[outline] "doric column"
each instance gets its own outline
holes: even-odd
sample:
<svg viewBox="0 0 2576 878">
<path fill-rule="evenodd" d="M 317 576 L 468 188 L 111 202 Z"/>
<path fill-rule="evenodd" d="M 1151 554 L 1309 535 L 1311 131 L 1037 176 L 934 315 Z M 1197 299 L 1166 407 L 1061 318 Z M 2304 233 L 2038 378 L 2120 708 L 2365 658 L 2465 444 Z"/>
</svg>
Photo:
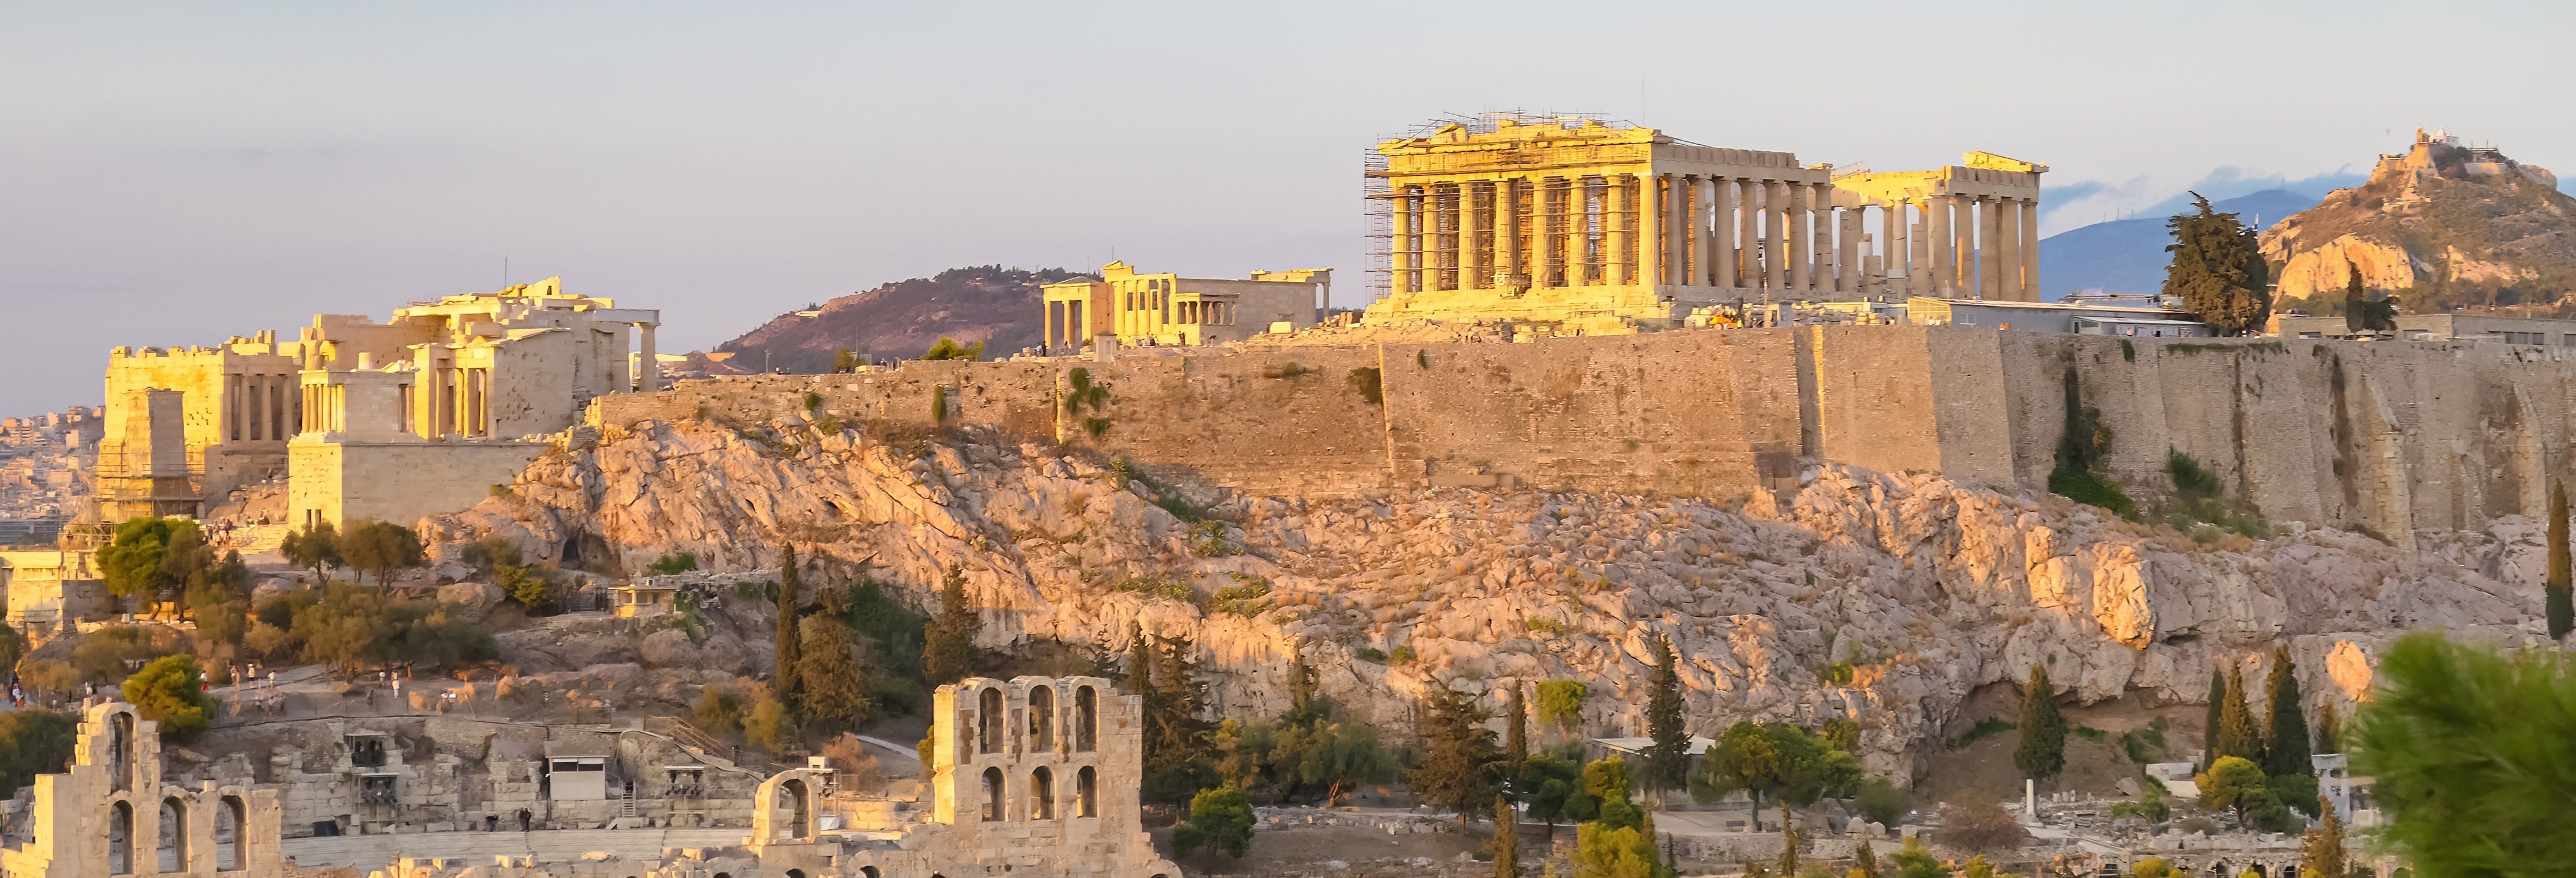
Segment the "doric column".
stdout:
<svg viewBox="0 0 2576 878">
<path fill-rule="evenodd" d="M 2002 271 L 2005 248 L 2002 244 L 1999 203 L 1994 197 L 1978 197 L 1979 261 L 1980 275 L 1979 288 L 1985 298 L 2009 300 L 2003 289 Z"/>
<path fill-rule="evenodd" d="M 1812 260 L 1814 279 L 1813 288 L 1819 292 L 1828 292 L 1838 288 L 1834 278 L 1835 264 L 1835 236 L 1837 228 L 1828 182 L 1812 184 L 1809 214 L 1813 221 Z"/>
<path fill-rule="evenodd" d="M 1885 279 L 1883 293 L 1900 296 L 1905 295 L 1905 286 L 1902 280 L 1906 264 L 1904 226 L 1904 209 L 1901 202 L 1884 202 L 1879 205 L 1880 215 L 1879 241 L 1881 256 L 1881 272 Z"/>
<path fill-rule="evenodd" d="M 1862 287 L 1863 258 L 1861 243 L 1863 236 L 1865 208 L 1855 207 L 1840 211 L 1839 245 L 1837 262 L 1836 291 L 1846 293 L 1859 293 Z"/>
<path fill-rule="evenodd" d="M 1973 199 L 1965 195 L 1952 195 L 1951 200 L 1951 227 L 1953 234 L 1953 252 L 1954 288 L 1962 297 L 1973 298 L 1978 296 L 1975 255 L 1976 250 Z"/>
<path fill-rule="evenodd" d="M 1664 195 L 1664 210 L 1659 215 L 1663 222 L 1664 257 L 1663 270 L 1654 281 L 1658 284 L 1679 286 L 1690 284 L 1690 248 L 1693 238 L 1691 231 L 1691 202 L 1696 196 L 1695 179 L 1684 175 L 1665 175 L 1666 189 Z"/>
<path fill-rule="evenodd" d="M 1733 232 L 1735 205 L 1730 181 L 1723 177 L 1711 179 L 1711 216 L 1708 226 L 1707 251 L 1711 259 L 1710 283 L 1715 286 L 1730 289 L 1737 287 L 1735 246 Z"/>
<path fill-rule="evenodd" d="M 1762 287 L 1763 271 L 1759 250 L 1761 181 L 1749 179 L 1738 180 L 1738 235 L 1736 241 L 1736 252 L 1738 272 L 1736 286 L 1749 289 Z"/>
<path fill-rule="evenodd" d="M 1573 180 L 1564 178 L 1543 178 L 1534 196 L 1539 203 L 1540 226 L 1532 241 L 1540 267 L 1539 276 L 1533 285 L 1543 287 L 1570 286 L 1571 276 L 1566 270 L 1567 244 L 1565 237 Z"/>
<path fill-rule="evenodd" d="M 2039 270 L 2039 233 L 2038 204 L 2036 199 L 2018 201 L 2016 205 L 2018 220 L 2020 269 L 2019 275 L 2025 301 L 2041 301 L 2044 297 Z"/>
<path fill-rule="evenodd" d="M 1787 237 L 1788 289 L 1800 294 L 1808 293 L 1813 287 L 1811 237 L 1813 233 L 1811 191 L 1809 185 L 1793 182 L 1784 184 L 1788 188 L 1786 209 Z"/>
<path fill-rule="evenodd" d="M 655 335 L 657 324 L 643 323 L 638 325 L 642 368 L 638 380 L 638 389 L 644 392 L 654 392 L 660 389 Z"/>
<path fill-rule="evenodd" d="M 1490 283 L 1490 270 L 1485 253 L 1479 248 L 1490 241 L 1490 211 L 1480 217 L 1477 207 L 1476 190 L 1479 184 L 1464 181 L 1460 185 L 1460 215 L 1461 233 L 1459 249 L 1462 270 L 1459 285 L 1459 289 L 1473 289 L 1485 287 Z M 1488 204 L 1492 187 L 1488 184 Z"/>
<path fill-rule="evenodd" d="M 1390 249 L 1391 261 L 1391 287 L 1393 292 L 1404 293 L 1414 292 L 1411 282 L 1413 263 L 1410 241 L 1413 227 L 1411 187 L 1398 187 L 1392 200 L 1392 229 Z"/>
<path fill-rule="evenodd" d="M 1961 297 L 1957 282 L 1955 238 L 1952 229 L 1952 210 L 1955 199 L 1946 195 L 1931 197 L 1925 202 L 1931 258 L 1934 295 L 1945 298 Z"/>
<path fill-rule="evenodd" d="M 1784 293 L 1789 287 L 1790 277 L 1791 249 L 1789 245 L 1789 219 L 1791 208 L 1790 184 L 1782 181 L 1766 181 L 1764 188 L 1766 223 L 1764 250 L 1768 288 L 1775 294 Z"/>
<path fill-rule="evenodd" d="M 1992 264 L 1996 267 L 1997 297 L 2009 301 L 2028 301 L 2023 289 L 2020 268 L 2020 211 L 2012 200 L 1996 199 L 1989 202 L 1989 208 L 1995 215 L 1995 249 L 1998 253 Z"/>
<path fill-rule="evenodd" d="M 1522 264 L 1518 246 L 1519 236 L 1519 180 L 1506 178 L 1494 182 L 1494 202 L 1493 243 L 1495 286 L 1500 288 L 1509 285 L 1507 278 L 1516 278 L 1522 274 Z"/>
<path fill-rule="evenodd" d="M 1654 177 L 1604 176 L 1599 207 L 1603 240 L 1598 282 L 1605 285 L 1629 284 L 1648 271 L 1638 256 L 1640 251 L 1652 253 L 1652 224 L 1638 220 L 1646 210 L 1641 205 L 1653 205 Z M 1641 236 L 1646 243 L 1638 243 Z"/>
</svg>

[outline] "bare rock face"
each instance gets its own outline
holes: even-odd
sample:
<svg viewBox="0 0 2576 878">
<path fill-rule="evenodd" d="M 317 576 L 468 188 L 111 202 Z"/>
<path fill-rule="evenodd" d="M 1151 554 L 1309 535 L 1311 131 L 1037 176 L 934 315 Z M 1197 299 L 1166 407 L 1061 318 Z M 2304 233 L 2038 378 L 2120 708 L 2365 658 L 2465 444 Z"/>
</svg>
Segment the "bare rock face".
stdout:
<svg viewBox="0 0 2576 878">
<path fill-rule="evenodd" d="M 2405 627 L 2436 626 L 2506 640 L 2539 637 L 2538 542 L 2526 521 L 2505 518 L 2496 533 L 2422 537 L 2415 557 L 2360 534 L 2315 530 L 2223 552 L 2056 498 L 1834 466 L 1810 470 L 1798 490 L 1728 502 L 1571 493 L 1426 490 L 1373 498 L 1238 498 L 1208 512 L 1226 523 L 1225 550 L 1213 556 L 1139 484 L 1046 448 L 961 442 L 891 445 L 794 424 L 755 442 L 734 429 L 663 423 L 539 459 L 506 496 L 425 524 L 443 552 L 490 534 L 519 541 L 531 558 L 556 558 L 566 545 L 605 544 L 630 571 L 666 553 L 689 551 L 716 572 L 770 567 L 791 539 L 815 580 L 860 567 L 927 607 L 944 569 L 962 566 L 990 649 L 1046 639 L 1123 649 L 1135 631 L 1190 638 L 1212 675 L 1211 701 L 1231 716 L 1282 711 L 1292 655 L 1316 667 L 1324 693 L 1382 725 L 1399 725 L 1428 686 L 1498 695 L 1499 688 L 1551 678 L 1585 681 L 1589 733 L 1640 734 L 1653 636 L 1674 639 L 1693 731 L 1711 735 L 1734 721 L 1857 719 L 1872 768 L 1905 774 L 1976 687 L 2022 677 L 2034 664 L 2085 703 L 2127 695 L 2170 702 L 2202 701 L 2213 663 L 2267 661 L 2272 643 L 2289 643 L 2313 698 L 2349 700 L 2366 692 L 2373 654 Z M 767 644 L 660 632 L 623 644 L 577 632 L 504 647 L 544 654 L 564 673 L 606 663 L 760 671 Z"/>
<path fill-rule="evenodd" d="M 443 603 L 457 604 L 478 612 L 489 608 L 500 602 L 504 596 L 501 588 L 487 583 L 471 582 L 456 582 L 438 587 L 436 594 L 437 600 Z"/>
<path fill-rule="evenodd" d="M 2262 233 L 2260 247 L 2266 259 L 2279 267 L 2279 295 L 2284 301 L 2316 296 L 2338 301 L 2356 275 L 2369 294 L 2403 292 L 2405 309 L 2427 311 L 2453 306 L 2522 302 L 2560 303 L 2569 278 L 2576 278 L 2576 199 L 2556 190 L 2556 177 L 2545 169 L 2517 162 L 2493 148 L 2464 144 L 2446 133 L 2421 133 L 2406 153 L 2382 156 L 2365 184 L 2329 193 L 2317 207 L 2292 215 Z"/>
</svg>

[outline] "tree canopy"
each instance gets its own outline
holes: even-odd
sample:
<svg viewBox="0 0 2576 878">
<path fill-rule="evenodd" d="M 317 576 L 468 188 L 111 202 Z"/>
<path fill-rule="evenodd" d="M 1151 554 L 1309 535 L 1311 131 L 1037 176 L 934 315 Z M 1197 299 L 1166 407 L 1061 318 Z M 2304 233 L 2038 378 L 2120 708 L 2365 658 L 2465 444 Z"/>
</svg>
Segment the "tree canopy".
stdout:
<svg viewBox="0 0 2576 878">
<path fill-rule="evenodd" d="M 125 680 L 121 688 L 125 699 L 136 706 L 138 712 L 144 719 L 156 721 L 161 735 L 183 740 L 203 731 L 212 722 L 217 702 L 204 691 L 203 676 L 194 658 L 186 655 L 170 655 L 154 660 Z"/>
<path fill-rule="evenodd" d="M 1650 680 L 1650 693 L 1646 713 L 1651 744 L 1644 754 L 1647 785 L 1657 790 L 1681 787 L 1687 784 L 1690 737 L 1684 727 L 1684 708 L 1676 666 L 1676 657 L 1668 637 L 1658 634 L 1653 647 L 1655 669 Z"/>
<path fill-rule="evenodd" d="M 1176 856 L 1186 856 L 1202 846 L 1226 853 L 1229 857 L 1240 858 L 1247 852 L 1254 833 L 1254 815 L 1247 795 L 1242 788 L 1230 783 L 1198 792 L 1191 800 L 1188 820 L 1173 829 L 1172 842 Z"/>
<path fill-rule="evenodd" d="M 1486 726 L 1489 716 L 1475 696 L 1442 686 L 1435 687 L 1421 721 L 1422 757 L 1406 782 L 1418 799 L 1458 812 L 1462 822 L 1487 807 L 1497 791 L 1502 755 L 1493 731 Z"/>
<path fill-rule="evenodd" d="M 2056 692 L 2043 666 L 2031 665 L 2024 686 L 2024 695 L 2018 723 L 2019 741 L 2014 754 L 2015 765 L 2026 778 L 2043 779 L 2053 777 L 2063 769 L 2065 760 L 2064 747 L 2067 725 L 2056 701 Z"/>
<path fill-rule="evenodd" d="M 2216 212 L 2206 198 L 2193 193 L 2197 212 L 2173 216 L 2167 223 L 2175 242 L 2165 248 L 2172 256 L 2162 293 L 2180 298 L 2201 320 L 2229 335 L 2243 334 L 2265 325 L 2271 310 L 2269 267 L 2259 252 L 2256 230 L 2242 224 L 2236 214 Z"/>
<path fill-rule="evenodd" d="M 1726 730 L 1706 756 L 1696 793 L 1713 797 L 1744 789 L 1753 795 L 1757 826 L 1762 797 L 1774 796 L 1801 807 L 1825 796 L 1845 797 L 1858 787 L 1862 772 L 1854 755 L 1834 747 L 1829 739 L 1785 723 L 1760 724 L 1740 721 Z"/>
<path fill-rule="evenodd" d="M 2383 838 L 2406 847 L 2419 878 L 2467 878 L 2471 876 L 2576 874 L 2576 823 L 2567 818 L 2576 789 L 2576 760 L 2568 759 L 2568 742 L 2576 740 L 2576 671 L 2563 653 L 2536 651 L 2502 655 L 2488 648 L 2454 643 L 2431 631 L 2403 636 L 2382 655 L 2375 679 L 2375 695 L 2341 732 L 2347 749 L 2355 754 L 2354 773 L 2376 778 L 2373 795 L 2383 813 Z"/>
<path fill-rule="evenodd" d="M 352 526 L 339 540 L 338 554 L 353 568 L 374 574 L 378 586 L 387 585 L 394 570 L 420 566 L 425 556 L 421 540 L 412 529 L 388 522 L 376 521 L 362 521 Z"/>
</svg>

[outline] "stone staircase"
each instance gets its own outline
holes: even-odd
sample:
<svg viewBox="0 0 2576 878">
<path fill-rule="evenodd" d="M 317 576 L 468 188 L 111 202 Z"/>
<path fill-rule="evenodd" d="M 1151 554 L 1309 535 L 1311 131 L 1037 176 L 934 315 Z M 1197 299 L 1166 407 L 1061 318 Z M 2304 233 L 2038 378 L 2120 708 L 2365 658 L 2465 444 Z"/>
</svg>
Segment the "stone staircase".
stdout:
<svg viewBox="0 0 2576 878">
<path fill-rule="evenodd" d="M 342 866 L 370 869 L 384 866 L 399 856 L 448 859 L 460 865 L 490 865 L 498 855 L 527 856 L 538 862 L 574 862 L 590 851 L 606 852 L 623 860 L 658 860 L 666 848 L 726 848 L 747 843 L 747 829 L 682 829 L 624 829 L 409 833 L 283 839 L 282 852 L 306 869 Z"/>
</svg>

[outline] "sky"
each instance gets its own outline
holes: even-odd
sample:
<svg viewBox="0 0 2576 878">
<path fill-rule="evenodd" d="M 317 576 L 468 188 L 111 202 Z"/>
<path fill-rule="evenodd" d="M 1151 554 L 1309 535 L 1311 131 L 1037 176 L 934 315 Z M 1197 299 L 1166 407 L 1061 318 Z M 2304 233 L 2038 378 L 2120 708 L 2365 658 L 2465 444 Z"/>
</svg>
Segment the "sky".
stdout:
<svg viewBox="0 0 2576 878">
<path fill-rule="evenodd" d="M 307 324 L 314 312 L 384 315 L 402 303 L 502 285 L 563 276 L 569 290 L 663 311 L 662 350 L 704 349 L 807 303 L 960 265 L 1093 268 L 1111 258 L 1206 277 L 1294 267 L 1335 267 L 1337 305 L 1366 299 L 1360 157 L 1375 139 L 1437 116 L 1509 109 L 1594 112 L 1714 146 L 1796 151 L 1802 162 L 1866 163 L 1878 171 L 1936 167 L 1975 149 L 2048 163 L 2042 231 L 2051 233 L 2149 208 L 2199 184 L 2214 197 L 2365 172 L 2376 153 L 2402 150 L 2415 126 L 2444 127 L 2528 162 L 2576 174 L 2575 53 L 2576 3 L 2208 3 L 1379 3 L 142 4 L 0 3 L 0 415 L 97 403 L 109 347 L 196 344 Z"/>
</svg>

